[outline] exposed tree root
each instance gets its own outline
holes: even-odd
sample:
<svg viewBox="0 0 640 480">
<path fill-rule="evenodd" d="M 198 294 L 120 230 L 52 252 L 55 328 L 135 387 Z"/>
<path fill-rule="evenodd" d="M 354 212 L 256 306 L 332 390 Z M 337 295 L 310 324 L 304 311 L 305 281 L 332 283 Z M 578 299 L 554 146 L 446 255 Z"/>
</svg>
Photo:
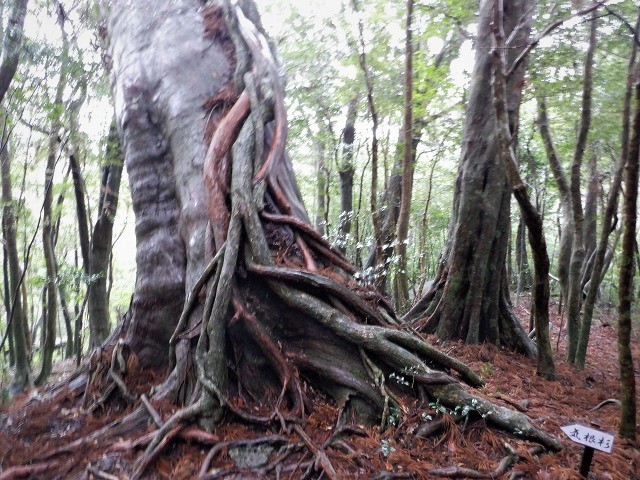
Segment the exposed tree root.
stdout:
<svg viewBox="0 0 640 480">
<path fill-rule="evenodd" d="M 464 364 L 435 349 L 409 328 L 400 325 L 388 303 L 371 287 L 358 285 L 353 278 L 355 270 L 342 255 L 308 225 L 284 150 L 286 120 L 277 70 L 263 37 L 236 7 L 226 3 L 226 19 L 241 29 L 230 33 L 236 46 L 251 52 L 250 71 L 235 72 L 241 92 L 219 122 L 207 153 L 204 170 L 213 257 L 191 289 L 169 344 L 172 372 L 160 390 L 138 399 L 126 386 L 123 376 L 127 368 L 120 340 L 111 353 L 109 370 L 97 365 L 93 379 L 102 374 L 111 381 L 93 407 L 105 404 L 116 392 L 129 403 L 141 402 L 134 412 L 88 436 L 40 456 L 40 461 L 71 452 L 91 442 L 117 437 L 145 424 L 150 416 L 158 429 L 135 440 L 113 442 L 111 451 L 147 447 L 134 464 L 130 479 L 139 479 L 155 459 L 177 438 L 213 445 L 200 469 L 200 479 L 222 478 L 242 471 L 241 467 L 208 474 L 213 458 L 228 448 L 266 443 L 282 446 L 273 459 L 261 467 L 264 474 L 268 472 L 323 476 L 333 480 L 339 477 L 326 451 L 331 447 L 355 456 L 353 449 L 337 437 L 346 431 L 338 429 L 322 445 L 304 430 L 308 387 L 318 388 L 331 395 L 346 417 L 351 413 L 357 421 L 381 420 L 382 428 L 388 427 L 391 407 L 404 411 L 403 399 L 424 393 L 451 408 L 468 406 L 496 426 L 522 438 L 537 442 L 552 450 L 561 449 L 558 440 L 532 426 L 525 415 L 496 405 L 463 389 L 458 380 L 479 388 L 483 380 Z M 226 413 L 280 432 L 249 440 L 222 442 L 213 432 Z M 182 398 L 182 406 L 165 421 L 153 406 L 152 400 Z M 185 372 L 195 369 L 196 379 L 186 387 Z M 299 456 L 293 463 L 284 464 L 294 450 Z M 402 478 L 388 472 L 384 478 Z M 284 434 L 300 437 L 294 442 Z"/>
<path fill-rule="evenodd" d="M 43 474 L 50 470 L 54 469 L 58 467 L 58 461 L 50 461 L 52 462 L 40 463 L 26 466 L 12 467 L 0 473 L 0 480 L 11 480 L 23 478 L 34 478 L 34 476 Z"/>
<path fill-rule="evenodd" d="M 209 470 L 212 460 L 219 454 L 228 448 L 240 446 L 244 447 L 257 445 L 266 443 L 275 445 L 280 444 L 287 443 L 288 439 L 286 437 L 279 435 L 267 435 L 269 436 L 260 437 L 255 439 L 235 441 L 219 442 L 213 447 L 212 447 L 203 461 L 199 473 L 199 479 L 206 478 L 207 471 Z"/>
<path fill-rule="evenodd" d="M 509 444 L 505 442 L 504 446 L 507 452 L 507 454 L 500 462 L 493 472 L 483 472 L 473 469 L 458 466 L 454 466 L 430 470 L 428 474 L 436 477 L 457 479 L 455 478 L 476 479 L 494 479 L 503 476 L 522 456 Z M 528 451 L 529 455 L 533 455 L 541 453 L 539 447 Z"/>
</svg>

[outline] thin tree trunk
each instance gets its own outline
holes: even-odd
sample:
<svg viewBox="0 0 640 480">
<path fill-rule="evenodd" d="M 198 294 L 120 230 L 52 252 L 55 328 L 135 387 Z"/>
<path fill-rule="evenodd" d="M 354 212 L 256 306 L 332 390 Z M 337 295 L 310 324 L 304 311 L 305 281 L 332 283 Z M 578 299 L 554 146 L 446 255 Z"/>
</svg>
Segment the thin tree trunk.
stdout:
<svg viewBox="0 0 640 480">
<path fill-rule="evenodd" d="M 547 113 L 546 99 L 542 96 L 538 96 L 538 114 L 536 122 L 538 126 L 543 142 L 547 158 L 559 192 L 560 196 L 561 222 L 560 220 L 560 240 L 558 250 L 557 270 L 561 291 L 561 301 L 567 302 L 569 287 L 569 267 L 572 249 L 574 230 L 570 187 L 556 151 L 552 136 Z"/>
<path fill-rule="evenodd" d="M 109 303 L 107 283 L 110 259 L 112 250 L 113 226 L 117 209 L 122 174 L 123 164 L 116 124 L 113 122 L 109 132 L 106 150 L 98 212 L 98 217 L 94 226 L 91 246 L 89 270 L 91 274 L 91 281 L 88 288 L 88 305 L 91 341 L 89 345 L 91 349 L 100 345 L 107 337 L 109 333 Z"/>
<path fill-rule="evenodd" d="M 342 134 L 342 160 L 339 166 L 338 171 L 340 179 L 341 207 L 338 232 L 338 246 L 345 253 L 350 239 L 353 216 L 353 184 L 355 171 L 354 158 L 355 125 L 357 117 L 357 108 L 359 100 L 359 95 L 355 95 L 349 102 L 347 110 L 345 125 Z"/>
<path fill-rule="evenodd" d="M 316 174 L 317 178 L 316 185 L 316 214 L 315 227 L 321 234 L 325 235 L 327 230 L 327 224 L 326 220 L 327 216 L 326 193 L 327 184 L 326 163 L 325 155 L 326 151 L 323 140 L 316 141 Z"/>
<path fill-rule="evenodd" d="M 624 224 L 619 280 L 619 289 L 618 354 L 620 369 L 621 395 L 621 413 L 619 435 L 634 441 L 636 437 L 636 412 L 637 406 L 634 365 L 631 348 L 632 317 L 631 312 L 633 296 L 633 260 L 635 252 L 638 188 L 640 152 L 640 83 L 636 82 L 635 91 L 636 100 L 632 134 L 628 158 L 625 169 Z"/>
<path fill-rule="evenodd" d="M 52 204 L 53 185 L 56 161 L 59 155 L 59 135 L 62 125 L 61 118 L 63 102 L 63 96 L 67 83 L 67 71 L 68 39 L 64 27 L 65 19 L 64 12 L 58 12 L 58 22 L 62 37 L 62 62 L 60 68 L 60 73 L 53 104 L 59 108 L 58 113 L 52 120 L 48 145 L 48 150 L 45 174 L 43 206 L 43 219 L 42 232 L 43 252 L 46 270 L 46 315 L 42 326 L 44 339 L 42 357 L 42 368 L 36 380 L 36 384 L 40 385 L 44 383 L 51 373 L 53 365 L 53 355 L 55 348 L 57 317 L 56 261 L 53 241 L 54 223 Z"/>
<path fill-rule="evenodd" d="M 377 202 L 378 190 L 378 176 L 379 144 L 378 135 L 379 120 L 374 98 L 374 88 L 372 76 L 367 62 L 362 20 L 358 19 L 359 39 L 359 64 L 364 76 L 365 82 L 367 103 L 372 124 L 371 135 L 372 133 L 371 148 L 371 175 L 370 196 L 369 200 L 371 215 L 373 234 L 373 241 L 375 249 L 375 267 L 372 273 L 373 277 L 373 282 L 379 290 L 383 290 L 386 282 L 387 273 L 387 265 L 382 261 L 383 257 L 383 242 L 381 224 L 381 217 Z M 352 0 L 352 4 L 355 11 L 359 11 L 359 4 L 358 0 Z"/>
<path fill-rule="evenodd" d="M 74 303 L 74 316 L 75 320 L 74 325 L 74 342 L 76 362 L 79 365 L 81 361 L 83 349 L 82 344 L 82 321 L 84 304 L 81 310 L 78 300 L 80 293 L 80 281 L 77 277 L 74 284 L 76 299 Z M 74 250 L 74 264 L 77 270 L 79 267 L 78 250 L 76 246 Z"/>
<path fill-rule="evenodd" d="M 9 388 L 10 396 L 32 386 L 32 379 L 28 356 L 29 348 L 25 328 L 27 324 L 21 296 L 22 271 L 19 264 L 16 234 L 16 220 L 12 195 L 10 164 L 11 159 L 8 139 L 6 135 L 7 121 L 3 111 L 2 119 L 3 133 L 0 137 L 0 155 L 2 186 L 4 244 L 8 259 L 10 307 L 7 317 L 7 333 L 13 335 L 13 345 L 15 357 L 15 368 Z"/>
<path fill-rule="evenodd" d="M 591 121 L 591 104 L 593 80 L 594 59 L 596 44 L 597 20 L 596 14 L 592 14 L 591 18 L 588 49 L 585 64 L 583 87 L 581 120 L 571 170 L 571 192 L 574 232 L 569 270 L 569 286 L 567 306 L 567 360 L 571 363 L 575 363 L 575 359 L 580 332 L 581 321 L 580 316 L 582 297 L 581 272 L 585 256 L 584 237 L 584 216 L 581 197 L 581 168 Z"/>
<path fill-rule="evenodd" d="M 507 178 L 520 207 L 522 218 L 527 227 L 535 268 L 535 278 L 534 301 L 532 307 L 535 312 L 535 320 L 538 357 L 537 373 L 547 379 L 552 380 L 555 376 L 555 371 L 549 333 L 549 261 L 543 227 L 543 220 L 535 206 L 531 203 L 526 184 L 522 180 L 519 173 L 515 154 L 512 145 L 512 135 L 508 116 L 507 95 L 507 81 L 505 73 L 505 63 L 504 52 L 506 48 L 503 26 L 503 0 L 495 0 L 493 29 L 494 41 L 493 57 L 494 61 L 493 91 L 496 114 L 496 126 L 499 154 L 504 165 Z"/>
<path fill-rule="evenodd" d="M 409 301 L 409 285 L 407 267 L 407 246 L 411 207 L 413 183 L 414 158 L 413 145 L 413 44 L 412 36 L 413 0 L 407 0 L 406 5 L 405 52 L 404 103 L 403 136 L 403 144 L 402 185 L 400 209 L 396 235 L 396 251 L 398 259 L 395 278 L 396 306 L 401 313 Z"/>
<path fill-rule="evenodd" d="M 631 103 L 634 89 L 633 85 L 640 73 L 636 65 L 637 45 L 634 39 L 630 56 L 623 105 L 621 147 L 621 153 L 614 171 L 606 207 L 603 217 L 600 237 L 588 282 L 585 286 L 587 293 L 584 302 L 584 310 L 581 329 L 577 347 L 575 360 L 576 366 L 580 369 L 584 369 L 586 358 L 591 326 L 599 287 L 608 267 L 607 256 L 608 251 L 607 247 L 610 235 L 615 227 L 613 220 L 617 207 L 624 167 L 629 157 L 629 142 Z M 636 32 L 640 26 L 640 15 L 636 24 Z"/>
<path fill-rule="evenodd" d="M 3 302 L 5 309 L 5 318 L 10 320 L 11 316 L 12 301 L 11 300 L 10 285 L 8 261 L 8 254 L 6 240 L 3 243 Z M 9 351 L 9 366 L 12 368 L 15 364 L 15 354 L 12 327 L 12 322 L 7 321 L 6 330 L 5 334 L 8 339 Z M 4 230 L 4 220 L 3 222 L 3 237 L 5 240 L 7 236 Z"/>
<path fill-rule="evenodd" d="M 583 241 L 585 249 L 585 257 L 589 258 L 596 249 L 597 245 L 597 229 L 598 199 L 600 196 L 600 185 L 597 164 L 597 157 L 593 154 L 589 160 L 589 174 L 587 187 L 587 191 L 585 199 L 584 218 L 584 237 Z M 583 279 L 586 277 L 589 275 L 583 275 Z M 584 287 L 584 280 L 582 283 Z"/>
<path fill-rule="evenodd" d="M 527 230 L 524 220 L 521 215 L 518 225 L 515 244 L 515 259 L 517 270 L 516 293 L 516 305 L 518 305 L 522 292 L 531 286 L 531 278 L 529 269 L 527 249 L 526 246 L 526 238 Z"/>
</svg>

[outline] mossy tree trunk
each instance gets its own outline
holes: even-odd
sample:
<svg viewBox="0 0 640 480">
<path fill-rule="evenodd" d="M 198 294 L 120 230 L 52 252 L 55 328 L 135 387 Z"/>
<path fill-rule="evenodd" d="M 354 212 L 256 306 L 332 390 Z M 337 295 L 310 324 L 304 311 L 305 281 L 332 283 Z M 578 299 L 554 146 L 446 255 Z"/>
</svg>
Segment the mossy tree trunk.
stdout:
<svg viewBox="0 0 640 480">
<path fill-rule="evenodd" d="M 469 343 L 487 342 L 509 346 L 532 356 L 536 353 L 535 345 L 531 342 L 513 314 L 508 297 L 506 272 L 510 203 L 510 193 L 503 165 L 498 156 L 496 136 L 496 120 L 491 91 L 492 61 L 490 54 L 493 0 L 485 0 L 481 4 L 476 48 L 476 54 L 464 129 L 461 158 L 455 186 L 453 211 L 449 229 L 449 241 L 442 254 L 439 272 L 431 290 L 413 306 L 405 318 L 416 321 L 424 331 L 433 332 L 446 339 L 460 338 Z M 529 2 L 521 0 L 505 4 L 504 23 L 507 37 L 518 24 L 512 45 L 526 45 L 530 28 Z M 511 134 L 515 134 L 525 69 L 520 65 L 511 75 L 507 87 L 508 112 Z M 517 47 L 509 50 L 508 61 L 515 59 L 521 49 Z"/>
<path fill-rule="evenodd" d="M 633 297 L 634 262 L 636 235 L 637 213 L 638 187 L 640 164 L 640 83 L 636 79 L 635 88 L 635 107 L 631 137 L 624 175 L 625 186 L 624 203 L 624 226 L 619 278 L 619 289 L 618 354 L 620 369 L 621 395 L 621 418 L 619 432 L 621 436 L 635 440 L 637 423 L 636 418 L 637 404 L 634 365 L 631 348 L 632 314 L 631 310 Z"/>
<path fill-rule="evenodd" d="M 141 367 L 170 367 L 164 383 L 154 390 L 154 397 L 169 400 L 182 407 L 160 429 L 130 478 L 139 478 L 161 439 L 179 423 L 194 422 L 213 430 L 225 411 L 248 422 L 284 424 L 304 421 L 309 385 L 329 394 L 345 414 L 383 422 L 400 394 L 417 395 L 421 391 L 447 405 L 476 405 L 495 424 L 556 449 L 560 446 L 553 438 L 532 427 L 524 416 L 499 408 L 466 392 L 458 381 L 480 386 L 483 382 L 468 367 L 434 349 L 416 334 L 400 329 L 394 312 L 376 290 L 356 283 L 354 268 L 314 230 L 303 206 L 290 161 L 284 151 L 287 126 L 280 80 L 271 50 L 249 1 L 241 7 L 222 0 L 202 8 L 198 0 L 110 1 L 108 26 L 117 121 L 130 180 L 136 221 L 137 273 L 135 292 L 130 311 L 116 331 L 122 340 L 111 340 L 117 349 L 126 347 Z M 404 372 L 414 380 L 409 386 L 389 381 L 393 372 Z"/>
</svg>

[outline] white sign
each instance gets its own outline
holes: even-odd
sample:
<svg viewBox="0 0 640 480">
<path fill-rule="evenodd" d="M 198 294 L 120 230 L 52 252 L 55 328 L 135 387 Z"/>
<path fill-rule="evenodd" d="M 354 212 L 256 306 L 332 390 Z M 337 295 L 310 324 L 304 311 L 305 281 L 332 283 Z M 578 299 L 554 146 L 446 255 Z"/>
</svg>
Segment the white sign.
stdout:
<svg viewBox="0 0 640 480">
<path fill-rule="evenodd" d="M 574 442 L 605 452 L 610 453 L 612 449 L 614 440 L 614 436 L 608 433 L 599 431 L 579 424 L 570 425 L 561 427 L 564 433 Z"/>
</svg>

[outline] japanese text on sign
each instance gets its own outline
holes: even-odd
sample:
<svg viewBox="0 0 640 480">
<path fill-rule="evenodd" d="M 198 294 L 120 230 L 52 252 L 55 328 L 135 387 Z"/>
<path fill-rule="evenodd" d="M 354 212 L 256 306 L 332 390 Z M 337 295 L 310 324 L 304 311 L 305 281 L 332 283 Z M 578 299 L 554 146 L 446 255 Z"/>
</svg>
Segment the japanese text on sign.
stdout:
<svg viewBox="0 0 640 480">
<path fill-rule="evenodd" d="M 610 453 L 612 449 L 614 440 L 613 435 L 590 428 L 583 425 L 575 424 L 562 427 L 561 428 L 566 435 L 573 441 L 580 444 L 605 452 Z"/>
</svg>

